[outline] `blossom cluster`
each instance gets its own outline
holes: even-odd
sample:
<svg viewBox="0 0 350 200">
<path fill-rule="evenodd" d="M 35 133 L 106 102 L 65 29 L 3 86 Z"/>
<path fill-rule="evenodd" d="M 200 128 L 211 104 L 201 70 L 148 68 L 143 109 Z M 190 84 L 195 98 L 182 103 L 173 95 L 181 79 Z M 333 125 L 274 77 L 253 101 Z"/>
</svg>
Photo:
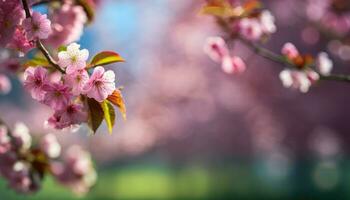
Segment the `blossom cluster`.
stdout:
<svg viewBox="0 0 350 200">
<path fill-rule="evenodd" d="M 216 17 L 219 24 L 228 35 L 229 39 L 234 41 L 239 40 L 251 47 L 257 52 L 266 51 L 255 45 L 276 31 L 275 20 L 274 16 L 267 10 L 263 10 L 260 1 L 246 1 L 243 3 L 240 1 L 228 1 L 223 0 L 213 1 L 209 0 L 207 4 L 202 10 L 202 12 Z M 308 54 L 304 55 L 300 54 L 296 47 L 291 43 L 286 43 L 281 50 L 281 55 L 270 53 L 264 57 L 274 56 L 272 59 L 277 59 L 284 64 L 290 67 L 280 72 L 279 78 L 281 79 L 283 86 L 297 89 L 303 92 L 307 92 L 311 86 L 315 83 L 323 76 L 329 76 L 334 64 L 326 52 L 320 52 L 316 58 Z M 229 74 L 237 74 L 243 72 L 246 68 L 246 66 L 240 57 L 234 56 L 230 56 L 228 46 L 223 38 L 219 37 L 210 37 L 205 41 L 204 51 L 212 60 L 221 64 L 223 71 Z"/>
<path fill-rule="evenodd" d="M 226 21 L 222 24 L 227 29 L 229 29 L 231 35 L 238 36 L 250 41 L 257 41 L 269 36 L 276 31 L 275 20 L 274 16 L 267 10 L 263 10 L 259 9 L 259 5 L 257 4 L 248 9 L 246 4 L 239 1 L 209 1 L 207 5 L 203 10 L 204 13 L 211 14 L 215 14 L 210 12 L 210 8 L 221 9 L 225 13 L 230 13 L 227 15 L 218 15 Z M 217 37 L 211 37 L 207 39 L 204 49 L 205 53 L 214 61 L 220 63 L 223 71 L 229 74 L 236 74 L 241 73 L 247 68 L 244 62 L 239 56 L 230 56 L 229 50 L 223 38 Z"/>
<path fill-rule="evenodd" d="M 212 60 L 221 64 L 222 69 L 225 73 L 232 74 L 236 74 L 244 72 L 246 66 L 244 62 L 240 57 L 236 56 L 231 56 L 228 48 L 225 41 L 220 37 L 211 37 L 207 39 L 206 44 L 204 48 L 204 51 L 209 55 Z"/>
<path fill-rule="evenodd" d="M 302 92 L 307 92 L 310 86 L 315 83 L 320 79 L 320 75 L 329 75 L 333 67 L 333 62 L 329 57 L 327 53 L 323 52 L 319 53 L 316 59 L 316 63 L 312 61 L 313 57 L 306 55 L 302 56 L 297 49 L 292 43 L 286 43 L 283 47 L 281 51 L 282 55 L 291 63 L 298 67 L 297 69 L 286 69 L 282 71 L 279 76 L 282 82 L 285 87 L 290 87 L 298 89 Z M 315 64 L 315 70 L 307 65 Z"/>
<path fill-rule="evenodd" d="M 0 125 L 0 175 L 6 179 L 10 188 L 20 193 L 33 193 L 40 189 L 42 180 L 46 175 L 50 174 L 60 183 L 70 188 L 75 192 L 82 194 L 88 191 L 89 189 L 94 183 L 96 179 L 96 174 L 89 154 L 80 147 L 76 146 L 70 146 L 65 153 L 61 155 L 62 148 L 54 134 L 46 134 L 38 141 L 37 146 L 33 146 L 33 140 L 26 125 L 22 123 L 16 123 L 13 131 L 4 125 Z M 63 172 L 61 168 L 66 170 Z"/>
<path fill-rule="evenodd" d="M 54 111 L 53 116 L 48 119 L 49 125 L 57 129 L 61 129 L 87 122 L 88 116 L 87 114 L 88 110 L 84 104 L 83 97 L 86 97 L 94 99 L 99 102 L 103 101 L 116 90 L 115 83 L 115 75 L 113 71 L 109 70 L 105 71 L 103 67 L 99 66 L 95 67 L 91 76 L 90 77 L 87 68 L 87 61 L 89 54 L 88 50 L 84 49 L 80 49 L 80 45 L 73 43 L 68 46 L 66 50 L 58 53 L 58 65 L 65 70 L 66 74 L 60 75 L 55 80 L 51 80 L 50 78 L 48 69 L 40 66 L 32 67 L 27 68 L 24 73 L 24 86 L 30 93 L 33 98 L 42 103 L 51 107 Z"/>
</svg>

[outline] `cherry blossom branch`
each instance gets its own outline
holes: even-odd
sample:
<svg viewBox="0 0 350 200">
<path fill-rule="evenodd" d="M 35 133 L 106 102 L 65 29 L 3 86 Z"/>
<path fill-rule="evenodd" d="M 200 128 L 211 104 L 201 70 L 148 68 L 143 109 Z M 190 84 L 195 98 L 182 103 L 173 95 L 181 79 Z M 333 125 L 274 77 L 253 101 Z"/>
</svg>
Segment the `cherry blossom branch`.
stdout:
<svg viewBox="0 0 350 200">
<path fill-rule="evenodd" d="M 65 74 L 65 70 L 62 69 L 52 57 L 49 52 L 46 48 L 41 41 L 41 40 L 38 39 L 36 43 L 37 48 L 41 51 L 50 64 L 59 71 L 64 74 Z M 31 18 L 31 15 L 29 6 L 27 0 L 22 0 L 22 4 L 25 11 L 26 17 L 27 18 Z"/>
<path fill-rule="evenodd" d="M 273 52 L 259 45 L 252 42 L 246 40 L 242 38 L 238 38 L 241 42 L 253 50 L 259 55 L 265 58 L 278 63 L 291 67 L 295 68 L 296 66 L 292 63 L 288 62 L 288 60 L 284 58 L 284 57 Z M 319 74 L 322 81 L 323 80 L 342 81 L 346 82 L 350 82 L 350 77 L 349 75 L 337 74 L 331 74 L 326 76 L 324 75 Z"/>
</svg>

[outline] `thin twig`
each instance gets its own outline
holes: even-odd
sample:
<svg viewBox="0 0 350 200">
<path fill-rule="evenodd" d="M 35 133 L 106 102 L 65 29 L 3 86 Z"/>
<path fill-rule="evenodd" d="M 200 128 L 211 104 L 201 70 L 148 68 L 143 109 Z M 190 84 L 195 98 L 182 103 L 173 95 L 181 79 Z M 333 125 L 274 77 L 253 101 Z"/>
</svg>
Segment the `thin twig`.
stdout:
<svg viewBox="0 0 350 200">
<path fill-rule="evenodd" d="M 59 71 L 64 74 L 65 74 L 65 70 L 62 69 L 52 57 L 49 52 L 40 40 L 38 39 L 36 43 L 37 48 L 41 51 L 50 64 Z M 22 0 L 23 7 L 25 11 L 26 17 L 27 18 L 31 18 L 31 15 L 29 6 L 27 0 Z"/>
<path fill-rule="evenodd" d="M 40 1 L 35 2 L 31 5 L 33 6 L 37 6 L 49 3 L 54 2 L 62 2 L 62 0 L 42 0 Z"/>
</svg>

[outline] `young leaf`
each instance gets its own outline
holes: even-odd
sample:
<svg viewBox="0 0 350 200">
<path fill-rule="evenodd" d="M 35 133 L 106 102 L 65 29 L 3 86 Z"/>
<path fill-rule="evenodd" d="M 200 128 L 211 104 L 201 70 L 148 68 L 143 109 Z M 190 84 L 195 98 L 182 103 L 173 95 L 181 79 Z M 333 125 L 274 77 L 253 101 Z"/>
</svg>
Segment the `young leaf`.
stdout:
<svg viewBox="0 0 350 200">
<path fill-rule="evenodd" d="M 31 67 L 35 67 L 39 66 L 46 67 L 50 66 L 50 64 L 45 58 L 35 57 L 25 62 L 23 65 L 25 68 Z"/>
<path fill-rule="evenodd" d="M 104 112 L 100 104 L 100 103 L 93 99 L 87 98 L 87 103 L 89 110 L 88 115 L 89 113 L 88 124 L 89 126 L 93 131 L 95 133 L 101 124 L 103 120 L 104 116 Z"/>
<path fill-rule="evenodd" d="M 104 51 L 102 52 L 101 52 L 96 55 L 95 55 L 90 64 L 90 66 L 89 68 L 101 65 L 105 65 L 118 62 L 124 62 L 124 59 L 118 54 L 114 52 L 110 51 Z"/>
<path fill-rule="evenodd" d="M 58 49 L 58 52 L 65 51 L 67 50 L 67 46 L 62 45 L 62 47 L 61 45 Z"/>
<path fill-rule="evenodd" d="M 105 100 L 101 104 L 102 109 L 104 113 L 104 118 L 105 120 L 110 134 L 112 133 L 114 124 L 115 124 L 115 119 L 116 117 L 114 108 L 111 104 L 111 103 Z"/>
<path fill-rule="evenodd" d="M 107 100 L 111 102 L 113 104 L 119 108 L 119 110 L 122 114 L 123 119 L 126 120 L 126 108 L 125 103 L 120 90 L 118 89 L 116 90 L 111 94 L 113 95 L 108 96 Z"/>
</svg>

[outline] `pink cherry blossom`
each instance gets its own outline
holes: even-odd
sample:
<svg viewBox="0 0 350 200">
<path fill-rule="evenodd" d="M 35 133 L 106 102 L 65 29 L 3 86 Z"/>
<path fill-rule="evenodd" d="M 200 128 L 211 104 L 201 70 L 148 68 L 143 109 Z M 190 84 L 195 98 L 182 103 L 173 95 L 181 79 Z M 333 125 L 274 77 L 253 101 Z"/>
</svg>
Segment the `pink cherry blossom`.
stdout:
<svg viewBox="0 0 350 200">
<path fill-rule="evenodd" d="M 210 37 L 208 38 L 207 39 L 205 43 L 204 50 L 204 51 L 211 59 L 217 62 L 221 62 L 224 57 L 228 55 L 229 55 L 229 51 L 227 47 L 226 42 L 220 37 Z"/>
<path fill-rule="evenodd" d="M 274 17 L 269 10 L 264 10 L 261 14 L 259 18 L 261 25 L 262 31 L 266 34 L 271 34 L 275 32 L 276 32 L 275 18 Z"/>
<path fill-rule="evenodd" d="M 73 95 L 78 95 L 83 93 L 83 89 L 86 83 L 88 82 L 89 78 L 88 72 L 86 70 L 82 69 L 83 70 L 78 70 L 70 74 L 66 74 L 64 78 L 65 84 L 70 86 L 72 90 Z"/>
<path fill-rule="evenodd" d="M 80 46 L 76 43 L 73 43 L 68 46 L 66 51 L 63 51 L 59 52 L 58 57 L 59 59 L 58 64 L 63 68 L 67 68 L 66 71 L 68 74 L 73 73 L 78 70 L 84 69 L 86 66 L 86 62 L 88 58 L 89 54 L 88 50 L 84 49 L 80 50 Z"/>
<path fill-rule="evenodd" d="M 13 131 L 12 132 L 12 136 L 17 148 L 21 150 L 19 151 L 25 151 L 29 149 L 31 147 L 32 141 L 31 135 L 29 134 L 29 130 L 27 126 L 23 123 L 19 122 L 17 123 L 16 123 Z"/>
<path fill-rule="evenodd" d="M 77 125 L 87 121 L 87 112 L 86 112 L 81 104 L 70 104 L 61 110 L 56 111 L 53 116 L 48 119 L 48 125 L 52 127 L 57 129 L 61 129 L 69 127 L 73 125 Z"/>
<path fill-rule="evenodd" d="M 3 94 L 4 95 L 9 93 L 11 89 L 12 88 L 11 83 L 8 77 L 2 74 L 0 74 L 0 94 Z"/>
<path fill-rule="evenodd" d="M 2 125 L 0 125 L 0 154 L 6 153 L 6 152 L 10 150 L 11 146 L 11 143 L 10 138 L 8 134 L 8 131 L 6 127 Z"/>
<path fill-rule="evenodd" d="M 46 92 L 44 89 L 44 85 L 45 87 L 49 82 L 48 78 L 47 71 L 45 68 L 41 67 L 30 67 L 25 70 L 24 75 L 24 88 L 30 92 L 32 97 L 37 100 L 40 101 L 44 99 Z"/>
<path fill-rule="evenodd" d="M 0 46 L 5 46 L 12 40 L 14 32 L 18 26 L 24 18 L 24 12 L 20 3 L 20 1 L 6 0 L 1 0 L 0 3 Z"/>
<path fill-rule="evenodd" d="M 18 157 L 15 151 L 11 150 L 3 154 L 0 154 L 0 175 L 7 179 L 10 179 L 12 174 L 13 169 L 13 165 L 15 164 L 18 159 Z"/>
<path fill-rule="evenodd" d="M 55 47 L 59 47 L 61 45 L 66 45 L 75 41 L 79 40 L 83 32 L 84 25 L 87 21 L 87 17 L 82 7 L 78 5 L 75 5 L 68 1 L 65 1 L 60 9 L 54 9 L 51 15 L 52 28 L 52 32 L 46 42 Z"/>
<path fill-rule="evenodd" d="M 17 161 L 13 166 L 13 170 L 11 174 L 10 182 L 9 183 L 10 187 L 20 193 L 26 193 L 30 192 L 32 183 L 32 181 L 30 177 L 30 169 L 28 164 L 21 161 Z"/>
<path fill-rule="evenodd" d="M 55 110 L 59 110 L 64 108 L 67 104 L 68 105 L 72 97 L 72 95 L 68 86 L 63 84 L 64 83 L 53 83 L 45 85 L 44 89 L 46 92 L 46 94 L 43 100 L 43 103 L 49 106 Z"/>
<path fill-rule="evenodd" d="M 40 147 L 46 155 L 50 158 L 56 158 L 60 156 L 61 151 L 61 147 L 55 135 L 53 134 L 47 134 L 41 139 L 40 143 Z"/>
<path fill-rule="evenodd" d="M 258 20 L 257 19 L 245 18 L 239 21 L 239 31 L 242 36 L 243 37 L 248 40 L 255 41 L 260 39 L 263 34 L 263 31 L 261 26 Z"/>
<path fill-rule="evenodd" d="M 316 66 L 321 75 L 329 75 L 333 67 L 333 63 L 331 59 L 329 57 L 327 53 L 323 52 L 321 52 L 320 54 L 319 52 L 316 62 Z"/>
<path fill-rule="evenodd" d="M 22 57 L 29 51 L 35 47 L 34 43 L 33 42 L 28 40 L 25 34 L 25 31 L 21 28 L 17 28 L 14 33 L 12 40 L 10 42 L 7 46 L 7 48 L 8 48 L 18 51 Z"/>
<path fill-rule="evenodd" d="M 246 68 L 246 66 L 244 62 L 241 58 L 236 56 L 232 57 L 228 56 L 225 56 L 222 62 L 222 68 L 225 73 L 230 74 L 236 74 L 244 72 Z"/>
<path fill-rule="evenodd" d="M 49 19 L 47 19 L 47 15 L 45 14 L 41 14 L 38 12 L 33 12 L 32 16 L 31 18 L 27 18 L 23 21 L 23 25 L 27 34 L 28 39 L 30 39 L 30 40 L 38 38 L 39 39 L 47 39 L 49 35 L 51 32 L 51 23 Z"/>
<path fill-rule="evenodd" d="M 70 146 L 65 155 L 63 163 L 53 163 L 52 167 L 51 167 L 54 177 L 63 184 L 72 189 L 76 193 L 81 195 L 82 194 L 87 193 L 91 186 L 93 186 L 96 181 L 96 173 L 93 167 L 90 154 L 78 146 Z"/>
<path fill-rule="evenodd" d="M 287 42 L 289 43 L 285 43 L 284 46 L 283 46 L 281 51 L 282 55 L 286 56 L 287 58 L 292 59 L 297 58 L 295 57 L 299 56 L 299 53 L 297 49 L 294 44 Z"/>
<path fill-rule="evenodd" d="M 84 88 L 85 91 L 88 97 L 93 98 L 98 101 L 101 102 L 105 99 L 110 95 L 112 94 L 115 89 L 115 75 L 113 71 L 109 70 L 105 72 L 104 68 L 100 66 L 99 66 L 95 68 L 93 73 L 89 80 Z"/>
<path fill-rule="evenodd" d="M 287 88 L 291 87 L 299 90 L 304 93 L 308 92 L 309 89 L 312 84 L 316 82 L 319 78 L 318 74 L 315 72 L 310 70 L 305 72 L 306 71 L 302 71 L 285 69 L 280 73 L 279 77 L 285 87 Z"/>
</svg>

